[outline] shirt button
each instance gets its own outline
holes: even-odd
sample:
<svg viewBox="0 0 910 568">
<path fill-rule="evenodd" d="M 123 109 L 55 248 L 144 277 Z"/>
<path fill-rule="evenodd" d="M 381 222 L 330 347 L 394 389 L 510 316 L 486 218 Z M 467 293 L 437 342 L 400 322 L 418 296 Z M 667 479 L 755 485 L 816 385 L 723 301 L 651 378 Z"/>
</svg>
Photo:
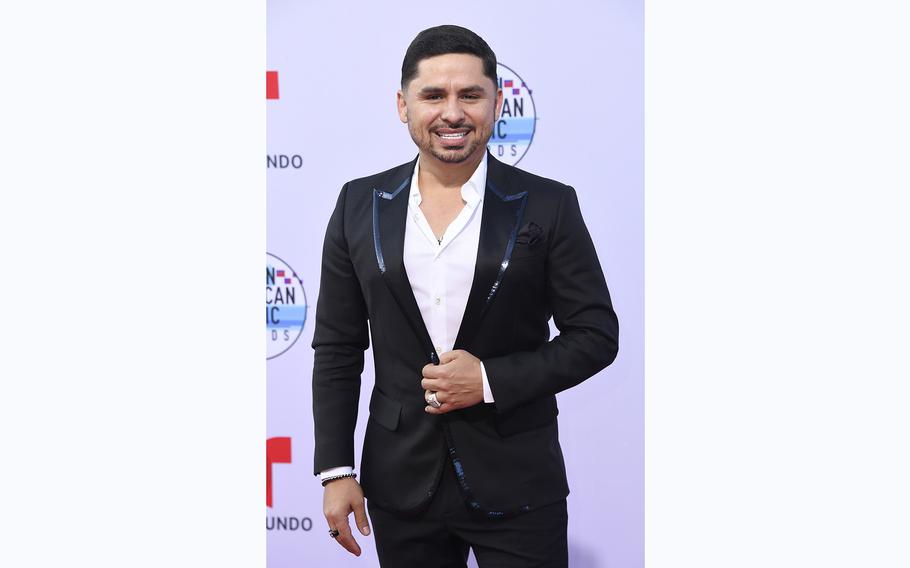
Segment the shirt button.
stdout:
<svg viewBox="0 0 910 568">
<path fill-rule="evenodd" d="M 435 351 L 436 349 L 437 353 L 441 353 L 442 351 L 441 347 L 439 346 L 435 346 Z"/>
<path fill-rule="evenodd" d="M 436 305 L 440 305 L 441 303 L 441 298 L 437 297 L 436 299 L 435 297 L 435 303 Z"/>
</svg>

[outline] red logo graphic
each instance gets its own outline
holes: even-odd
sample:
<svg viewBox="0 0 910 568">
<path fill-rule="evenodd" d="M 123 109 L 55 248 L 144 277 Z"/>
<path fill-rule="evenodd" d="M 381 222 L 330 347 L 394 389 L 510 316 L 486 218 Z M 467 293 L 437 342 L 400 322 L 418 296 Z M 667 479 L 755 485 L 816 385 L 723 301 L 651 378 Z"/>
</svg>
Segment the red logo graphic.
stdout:
<svg viewBox="0 0 910 568">
<path fill-rule="evenodd" d="M 267 84 L 266 95 L 267 99 L 279 99 L 279 94 L 278 71 L 267 71 Z"/>
<path fill-rule="evenodd" d="M 267 507 L 271 508 L 273 503 L 272 480 L 272 463 L 291 463 L 291 437 L 276 437 L 267 439 Z"/>
</svg>

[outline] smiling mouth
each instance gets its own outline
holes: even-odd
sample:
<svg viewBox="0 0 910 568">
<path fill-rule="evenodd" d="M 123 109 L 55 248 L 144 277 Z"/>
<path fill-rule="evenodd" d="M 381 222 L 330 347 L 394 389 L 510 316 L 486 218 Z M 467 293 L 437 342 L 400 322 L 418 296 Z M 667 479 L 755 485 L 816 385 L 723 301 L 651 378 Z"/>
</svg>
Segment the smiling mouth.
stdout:
<svg viewBox="0 0 910 568">
<path fill-rule="evenodd" d="M 459 131 L 438 131 L 437 129 L 434 133 L 442 143 L 444 146 L 453 148 L 460 147 L 470 131 L 469 130 Z"/>
</svg>

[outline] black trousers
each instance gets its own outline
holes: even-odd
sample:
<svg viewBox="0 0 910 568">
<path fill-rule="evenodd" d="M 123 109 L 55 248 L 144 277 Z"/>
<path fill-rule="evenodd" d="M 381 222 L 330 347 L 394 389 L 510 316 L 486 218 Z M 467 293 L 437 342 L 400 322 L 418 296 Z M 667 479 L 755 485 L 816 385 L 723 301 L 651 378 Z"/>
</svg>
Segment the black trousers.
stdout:
<svg viewBox="0 0 910 568">
<path fill-rule="evenodd" d="M 471 514 L 461 495 L 450 460 L 444 469 L 440 485 L 426 511 L 417 516 L 400 516 L 367 504 L 381 568 L 466 568 L 469 548 L 473 550 L 480 568 L 568 568 L 567 537 L 567 511 L 565 499 L 518 516 L 504 519 L 481 518 Z"/>
</svg>

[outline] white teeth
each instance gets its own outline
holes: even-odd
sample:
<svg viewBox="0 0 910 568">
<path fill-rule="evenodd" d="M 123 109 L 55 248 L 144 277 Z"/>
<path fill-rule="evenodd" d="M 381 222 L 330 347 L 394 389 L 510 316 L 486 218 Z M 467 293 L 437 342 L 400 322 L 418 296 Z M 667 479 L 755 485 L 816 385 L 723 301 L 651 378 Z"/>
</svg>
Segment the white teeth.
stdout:
<svg viewBox="0 0 910 568">
<path fill-rule="evenodd" d="M 448 139 L 456 139 L 461 138 L 465 136 L 465 133 L 459 133 L 455 134 L 439 134 L 440 137 Z"/>
</svg>

